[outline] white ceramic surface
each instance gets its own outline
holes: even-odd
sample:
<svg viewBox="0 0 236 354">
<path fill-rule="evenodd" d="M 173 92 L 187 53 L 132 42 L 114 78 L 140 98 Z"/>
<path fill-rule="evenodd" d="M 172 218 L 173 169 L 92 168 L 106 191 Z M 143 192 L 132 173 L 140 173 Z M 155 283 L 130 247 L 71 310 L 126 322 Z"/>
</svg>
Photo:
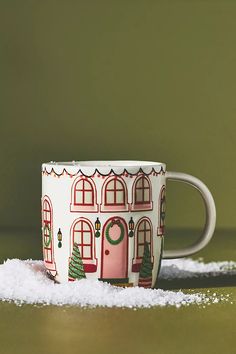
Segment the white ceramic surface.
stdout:
<svg viewBox="0 0 236 354">
<path fill-rule="evenodd" d="M 200 192 L 205 202 L 207 219 L 205 230 L 198 243 L 190 248 L 183 250 L 165 252 L 166 258 L 189 255 L 204 247 L 209 241 L 213 233 L 215 225 L 215 208 L 213 199 L 208 189 L 201 181 L 191 176 L 174 172 L 166 172 L 166 167 L 163 163 L 143 161 L 73 161 L 71 162 L 51 162 L 42 164 L 42 224 L 44 263 L 51 277 L 60 283 L 74 280 L 69 274 L 69 265 L 71 261 L 74 243 L 78 245 L 86 277 L 135 286 L 154 287 L 157 279 L 163 248 L 166 178 L 187 182 L 196 187 Z M 140 277 L 139 273 L 142 266 L 144 247 L 148 248 L 149 261 L 152 265 L 151 277 L 147 278 Z M 95 225 L 96 221 L 100 221 L 100 230 L 96 230 Z M 133 228 L 131 220 L 134 224 Z"/>
</svg>

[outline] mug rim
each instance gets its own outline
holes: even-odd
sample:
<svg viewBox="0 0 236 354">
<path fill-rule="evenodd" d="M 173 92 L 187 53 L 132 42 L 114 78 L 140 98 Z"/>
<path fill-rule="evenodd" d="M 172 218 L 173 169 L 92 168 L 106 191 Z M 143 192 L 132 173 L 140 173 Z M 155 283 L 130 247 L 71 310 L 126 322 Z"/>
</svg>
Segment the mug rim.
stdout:
<svg viewBox="0 0 236 354">
<path fill-rule="evenodd" d="M 130 168 L 135 167 L 133 168 L 142 167 L 161 166 L 165 168 L 165 164 L 166 163 L 143 160 L 88 160 L 76 161 L 72 160 L 74 161 L 53 161 L 47 162 L 42 164 L 43 166 L 48 165 L 52 167 L 54 166 L 67 167 L 71 167 L 94 168 L 98 167 L 101 168 L 121 168 L 119 167 L 127 168 L 125 167 Z"/>
</svg>

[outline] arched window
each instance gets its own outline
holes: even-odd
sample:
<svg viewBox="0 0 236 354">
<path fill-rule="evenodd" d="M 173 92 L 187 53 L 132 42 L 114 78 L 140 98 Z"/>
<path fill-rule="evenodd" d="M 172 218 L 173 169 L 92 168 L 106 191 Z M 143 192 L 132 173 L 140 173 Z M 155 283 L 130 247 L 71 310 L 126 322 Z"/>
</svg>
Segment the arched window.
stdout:
<svg viewBox="0 0 236 354">
<path fill-rule="evenodd" d="M 93 233 L 92 228 L 88 222 L 84 220 L 80 220 L 74 224 L 73 233 L 73 243 L 77 243 L 79 248 L 82 260 L 87 259 L 93 259 Z"/>
<path fill-rule="evenodd" d="M 113 178 L 106 184 L 105 189 L 105 205 L 124 205 L 125 203 L 125 190 L 123 185 L 120 181 L 115 178 Z"/>
<path fill-rule="evenodd" d="M 43 256 L 45 265 L 47 269 L 51 274 L 53 276 L 57 275 L 56 274 L 56 266 L 54 260 L 53 238 L 53 215 L 52 204 L 48 196 L 44 196 L 42 200 L 42 227 L 43 249 Z"/>
<path fill-rule="evenodd" d="M 144 175 L 140 175 L 142 176 L 138 176 L 134 183 L 133 190 L 133 202 L 132 209 L 135 210 L 151 210 L 152 208 L 151 193 L 151 183 L 148 177 Z"/>
<path fill-rule="evenodd" d="M 145 219 L 140 222 L 137 229 L 137 236 L 136 234 L 137 240 L 137 251 L 136 249 L 137 258 L 142 258 L 143 256 L 144 250 L 144 246 L 147 241 L 150 250 L 151 244 L 151 226 L 149 221 Z"/>
<path fill-rule="evenodd" d="M 93 187 L 90 181 L 84 179 L 80 179 L 75 185 L 74 192 L 74 204 L 77 205 L 94 205 L 94 192 Z"/>
<path fill-rule="evenodd" d="M 79 178 L 74 182 L 72 186 L 72 190 L 71 195 L 72 193 L 71 211 L 89 211 L 87 212 L 97 211 L 96 196 L 96 188 L 93 181 L 91 179 L 87 178 Z"/>
<path fill-rule="evenodd" d="M 125 182 L 122 179 L 115 176 L 115 177 L 110 178 L 106 181 L 105 181 L 103 189 L 103 205 L 101 206 L 101 210 L 104 211 L 117 211 L 122 210 L 120 211 L 128 210 L 127 198 L 127 194 Z"/>
<path fill-rule="evenodd" d="M 49 203 L 48 200 L 44 199 L 43 204 L 43 231 L 44 259 L 45 262 L 49 262 L 52 263 L 52 211 Z"/>
<path fill-rule="evenodd" d="M 165 186 L 163 186 L 160 193 L 159 202 L 159 220 L 158 235 L 160 235 L 160 236 L 164 234 L 164 228 L 165 218 L 165 214 L 166 200 L 165 193 L 166 191 Z"/>
<path fill-rule="evenodd" d="M 76 243 L 79 249 L 85 272 L 89 273 L 92 272 L 96 272 L 97 268 L 97 261 L 95 253 L 95 248 L 94 229 L 92 223 L 87 219 L 83 218 L 79 218 L 72 224 L 71 231 L 71 255 L 73 251 L 74 243 Z"/>
<path fill-rule="evenodd" d="M 153 234 L 152 225 L 150 219 L 146 217 L 142 217 L 137 224 L 135 232 L 134 243 L 135 241 L 134 255 L 132 269 L 133 272 L 139 272 L 144 252 L 144 246 L 146 242 L 148 243 L 151 256 L 151 260 L 153 263 L 153 255 L 152 234 Z"/>
</svg>

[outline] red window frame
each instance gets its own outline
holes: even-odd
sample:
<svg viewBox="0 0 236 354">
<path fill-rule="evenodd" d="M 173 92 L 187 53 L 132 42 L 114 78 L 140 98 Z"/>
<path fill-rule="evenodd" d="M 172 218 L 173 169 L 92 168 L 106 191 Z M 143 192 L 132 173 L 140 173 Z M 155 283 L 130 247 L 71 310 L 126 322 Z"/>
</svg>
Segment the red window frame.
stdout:
<svg viewBox="0 0 236 354">
<path fill-rule="evenodd" d="M 162 213 L 166 211 L 162 209 L 164 208 L 163 207 L 165 204 L 165 187 L 163 187 L 161 192 L 160 201 L 160 227 L 164 227 L 164 220 L 162 218 Z"/>
<path fill-rule="evenodd" d="M 140 176 L 135 183 L 135 194 L 134 198 L 135 204 L 150 204 L 151 200 L 150 182 L 145 176 Z M 141 201 L 137 201 L 137 190 L 141 190 L 142 192 L 142 199 Z M 145 190 L 148 190 L 149 192 L 149 197 L 147 201 L 143 200 L 146 198 L 144 198 L 145 194 Z M 140 180 L 142 181 L 141 186 L 142 187 L 138 187 L 137 185 Z M 145 186 L 144 184 L 144 181 L 147 181 L 148 185 L 149 186 Z"/>
<path fill-rule="evenodd" d="M 74 187 L 74 205 L 80 205 L 93 206 L 94 204 L 94 188 L 91 182 L 87 179 L 81 179 L 77 181 Z M 92 193 L 92 201 L 93 202 L 89 203 L 85 201 L 85 196 L 86 192 Z M 83 193 L 82 194 L 82 203 L 77 203 L 76 200 L 76 196 L 77 192 Z M 85 182 L 89 184 L 91 188 L 85 188 Z M 77 188 L 77 185 L 82 182 L 82 188 Z"/>
<path fill-rule="evenodd" d="M 45 239 L 47 244 L 49 239 L 49 235 L 47 227 L 44 226 L 48 226 L 52 234 L 52 210 L 49 201 L 46 199 L 44 199 L 43 204 L 43 236 L 44 254 L 44 258 L 45 262 L 53 263 L 52 256 L 52 237 L 51 240 L 50 245 L 46 247 L 45 244 Z M 49 219 L 48 217 L 49 214 Z"/>
<path fill-rule="evenodd" d="M 78 232 L 80 235 L 80 242 L 76 242 L 78 245 L 80 251 L 81 257 L 84 260 L 92 260 L 93 258 L 93 231 L 91 225 L 85 220 L 79 220 L 74 224 L 73 229 L 73 245 L 75 242 L 75 236 Z M 89 246 L 90 248 L 90 257 L 84 257 L 84 246 L 87 247 Z M 84 243 L 84 235 L 85 233 L 89 233 L 90 235 L 90 243 Z M 84 226 L 84 224 L 88 225 L 89 229 L 85 229 Z M 79 228 L 78 230 L 78 224 L 81 224 Z"/>
<path fill-rule="evenodd" d="M 126 204 L 125 197 L 125 188 L 123 184 L 120 180 L 116 178 L 112 178 L 106 183 L 105 188 L 105 205 L 108 206 L 119 206 L 119 205 L 123 206 Z M 109 192 L 113 192 L 114 198 L 114 202 L 107 202 L 107 194 L 108 190 Z M 117 203 L 117 192 L 119 192 L 122 191 L 123 193 L 123 202 L 119 203 Z M 108 189 L 107 188 L 112 181 L 114 181 L 114 188 Z M 122 184 L 122 188 L 117 188 L 117 180 L 121 186 Z"/>
<path fill-rule="evenodd" d="M 143 257 L 143 253 L 140 257 L 139 252 L 139 246 L 143 246 L 144 247 L 146 241 L 149 245 L 150 249 L 150 253 L 152 254 L 151 248 L 151 244 L 152 230 L 149 220 L 145 219 L 141 221 L 140 222 L 137 229 L 137 236 L 136 253 L 136 258 L 138 259 L 142 259 Z M 142 232 L 144 233 L 143 242 L 141 242 L 139 241 L 140 237 L 139 233 Z M 147 233 L 149 232 L 150 237 L 149 238 L 149 242 L 147 239 Z M 141 228 L 142 226 L 142 230 Z"/>
</svg>

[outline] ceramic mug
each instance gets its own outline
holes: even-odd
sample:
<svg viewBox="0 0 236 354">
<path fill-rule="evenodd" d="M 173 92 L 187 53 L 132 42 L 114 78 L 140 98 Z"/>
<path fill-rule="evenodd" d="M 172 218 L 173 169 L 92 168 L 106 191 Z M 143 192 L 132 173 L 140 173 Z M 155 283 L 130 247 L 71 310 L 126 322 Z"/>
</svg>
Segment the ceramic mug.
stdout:
<svg viewBox="0 0 236 354">
<path fill-rule="evenodd" d="M 214 200 L 208 188 L 197 178 L 187 174 L 176 172 L 167 172 L 165 163 L 142 161 L 74 161 L 70 162 L 51 162 L 42 164 L 42 222 L 43 256 L 48 275 L 57 282 L 63 283 L 83 278 L 96 279 L 126 286 L 156 287 L 161 258 L 173 258 L 189 256 L 205 247 L 213 235 L 216 219 L 216 214 Z M 163 251 L 164 229 L 166 197 L 166 180 L 181 181 L 195 187 L 201 195 L 205 203 L 206 219 L 204 230 L 199 240 L 192 246 L 179 250 Z"/>
</svg>

